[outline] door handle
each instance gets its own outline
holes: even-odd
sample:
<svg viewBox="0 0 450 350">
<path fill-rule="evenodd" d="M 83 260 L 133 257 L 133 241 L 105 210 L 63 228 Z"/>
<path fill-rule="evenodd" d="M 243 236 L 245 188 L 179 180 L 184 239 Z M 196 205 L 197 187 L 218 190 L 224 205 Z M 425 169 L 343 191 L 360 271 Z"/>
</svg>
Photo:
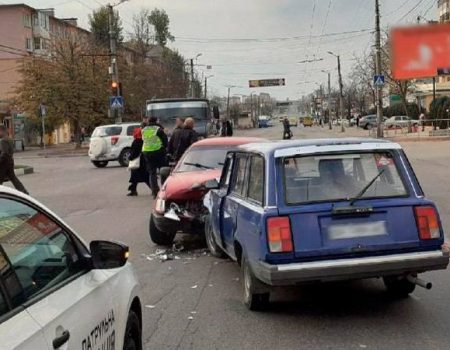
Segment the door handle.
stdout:
<svg viewBox="0 0 450 350">
<path fill-rule="evenodd" d="M 70 333 L 68 330 L 64 330 L 61 336 L 55 338 L 52 343 L 55 350 L 58 349 L 68 341 L 70 337 Z"/>
</svg>

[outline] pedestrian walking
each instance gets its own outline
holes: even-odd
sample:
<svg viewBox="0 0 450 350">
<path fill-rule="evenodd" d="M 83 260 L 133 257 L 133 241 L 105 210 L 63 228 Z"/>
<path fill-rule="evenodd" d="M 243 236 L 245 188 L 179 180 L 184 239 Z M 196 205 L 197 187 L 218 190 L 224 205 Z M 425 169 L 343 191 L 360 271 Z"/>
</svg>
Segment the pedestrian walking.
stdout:
<svg viewBox="0 0 450 350">
<path fill-rule="evenodd" d="M 289 118 L 284 118 L 283 123 L 283 140 L 290 139 L 292 138 L 292 133 L 290 127 L 290 123 L 288 119 Z"/>
<path fill-rule="evenodd" d="M 130 162 L 139 158 L 139 168 L 135 169 L 131 169 L 131 173 L 129 181 L 130 184 L 128 188 L 129 194 L 128 192 L 127 196 L 137 196 L 137 185 L 140 183 L 144 183 L 151 189 L 149 181 L 149 174 L 147 170 L 144 158 L 142 154 L 143 143 L 142 136 L 142 132 L 141 128 L 136 128 L 133 132 L 134 139 L 131 146 L 130 155 Z"/>
<path fill-rule="evenodd" d="M 11 140 L 8 136 L 8 131 L 5 125 L 0 125 L 0 185 L 7 181 L 11 181 L 15 188 L 23 193 L 28 194 L 28 193 L 24 186 L 21 182 L 16 176 L 14 170 L 14 160 L 13 156 L 14 150 L 13 144 Z"/>
<path fill-rule="evenodd" d="M 175 160 L 178 161 L 189 147 L 198 140 L 198 135 L 194 128 L 194 118 L 187 118 L 184 123 L 184 128 L 180 130 L 179 135 L 179 139 L 177 147 L 175 151 L 174 156 Z"/>
<path fill-rule="evenodd" d="M 426 131 L 425 130 L 425 114 L 422 112 L 419 117 L 419 120 L 422 128 L 422 132 Z"/>
<path fill-rule="evenodd" d="M 159 191 L 159 187 L 157 175 L 157 170 L 162 167 L 167 165 L 166 152 L 168 143 L 167 136 L 164 132 L 163 128 L 157 123 L 157 117 L 149 117 L 148 124 L 142 131 L 142 135 L 143 143 L 142 150 L 147 170 L 149 174 L 149 181 L 152 192 L 153 198 L 156 198 L 157 194 Z"/>
<path fill-rule="evenodd" d="M 168 142 L 167 152 L 168 156 L 171 160 L 175 160 L 175 154 L 178 148 L 180 140 L 181 132 L 184 127 L 184 121 L 182 118 L 178 117 L 177 119 L 176 117 L 175 127 L 170 138 Z"/>
</svg>

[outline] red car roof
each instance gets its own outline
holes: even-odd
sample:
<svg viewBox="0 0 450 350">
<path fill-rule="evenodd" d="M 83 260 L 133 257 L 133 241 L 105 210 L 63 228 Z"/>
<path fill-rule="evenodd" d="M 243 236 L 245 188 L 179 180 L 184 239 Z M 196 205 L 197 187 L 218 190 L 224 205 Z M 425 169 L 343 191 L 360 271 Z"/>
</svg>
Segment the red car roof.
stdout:
<svg viewBox="0 0 450 350">
<path fill-rule="evenodd" d="M 215 146 L 236 146 L 249 143 L 253 143 L 258 142 L 258 143 L 267 141 L 266 139 L 254 137 L 216 137 L 212 138 L 207 138 L 199 141 L 193 144 L 192 147 Z"/>
</svg>

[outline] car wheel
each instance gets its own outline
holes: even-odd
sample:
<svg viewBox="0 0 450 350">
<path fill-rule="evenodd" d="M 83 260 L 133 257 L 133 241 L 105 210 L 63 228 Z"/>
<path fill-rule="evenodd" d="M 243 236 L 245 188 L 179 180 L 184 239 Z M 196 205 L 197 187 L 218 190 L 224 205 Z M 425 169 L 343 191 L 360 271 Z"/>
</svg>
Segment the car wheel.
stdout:
<svg viewBox="0 0 450 350">
<path fill-rule="evenodd" d="M 244 303 L 249 310 L 256 311 L 263 311 L 267 309 L 269 305 L 270 293 L 267 286 L 266 286 L 255 277 L 246 258 L 245 258 L 243 254 L 242 259 L 241 267 L 243 284 L 244 294 Z"/>
<path fill-rule="evenodd" d="M 121 152 L 118 159 L 119 163 L 122 167 L 128 167 L 130 158 L 131 150 L 130 148 L 126 148 L 121 151 Z"/>
<path fill-rule="evenodd" d="M 373 127 L 373 125 L 371 124 L 367 124 L 366 127 L 367 130 L 371 130 Z"/>
<path fill-rule="evenodd" d="M 158 229 L 155 224 L 153 215 L 152 213 L 150 217 L 149 228 L 149 234 L 152 241 L 153 242 L 158 245 L 166 245 L 164 246 L 172 245 L 174 239 L 176 234 L 176 232 L 164 232 Z"/>
<path fill-rule="evenodd" d="M 404 277 L 396 276 L 388 276 L 383 278 L 384 283 L 387 289 L 390 294 L 396 297 L 405 298 L 411 293 L 415 290 L 416 285 L 408 280 Z"/>
<path fill-rule="evenodd" d="M 130 311 L 127 322 L 126 327 L 125 335 L 124 339 L 123 350 L 142 350 L 142 346 L 141 329 L 140 322 L 138 317 L 134 311 Z"/>
<path fill-rule="evenodd" d="M 92 161 L 93 165 L 98 168 L 104 168 L 108 165 L 108 161 Z"/>
<path fill-rule="evenodd" d="M 205 238 L 207 246 L 209 250 L 212 255 L 218 258 L 224 258 L 226 257 L 224 253 L 217 243 L 214 235 L 210 217 L 208 215 L 205 219 Z"/>
</svg>

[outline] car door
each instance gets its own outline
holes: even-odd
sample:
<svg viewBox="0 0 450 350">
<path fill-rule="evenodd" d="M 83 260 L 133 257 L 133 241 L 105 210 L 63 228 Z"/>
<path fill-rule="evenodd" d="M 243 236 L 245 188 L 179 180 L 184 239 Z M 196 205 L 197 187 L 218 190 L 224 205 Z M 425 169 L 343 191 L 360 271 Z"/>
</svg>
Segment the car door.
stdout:
<svg viewBox="0 0 450 350">
<path fill-rule="evenodd" d="M 0 343 L 2 349 L 32 350 L 39 349 L 49 349 L 41 328 L 38 324 L 22 306 L 14 307 L 9 299 L 8 295 L 14 290 L 17 286 L 18 281 L 11 272 L 11 268 L 2 252 L 0 254 L 0 268 L 1 272 L 0 283 Z"/>
<path fill-rule="evenodd" d="M 245 178 L 248 183 L 244 187 L 244 192 L 240 198 L 235 198 L 239 205 L 236 218 L 237 222 L 235 231 L 233 236 L 229 238 L 229 243 L 234 245 L 236 239 L 244 249 L 247 259 L 254 260 L 260 256 L 260 242 L 261 232 L 264 226 L 264 187 L 265 175 L 264 158 L 255 154 L 250 156 L 247 162 L 247 172 Z"/>
<path fill-rule="evenodd" d="M 221 226 L 222 222 L 221 217 L 222 207 L 224 199 L 228 193 L 232 175 L 234 160 L 234 153 L 229 153 L 226 158 L 221 178 L 219 184 L 219 189 L 210 192 L 212 206 L 211 210 L 213 233 L 217 241 L 224 249 L 225 247 L 222 240 L 221 230 Z"/>
<path fill-rule="evenodd" d="M 235 157 L 230 186 L 228 193 L 228 195 L 223 198 L 220 212 L 221 224 L 221 236 L 225 249 L 233 255 L 234 253 L 234 236 L 236 231 L 239 206 L 240 202 L 244 199 L 247 191 L 248 183 L 247 179 L 248 155 L 244 153 L 237 153 Z"/>
<path fill-rule="evenodd" d="M 0 198 L 0 217 L 3 224 L 0 224 L 0 245 L 12 274 L 17 282 L 15 288 L 11 289 L 9 296 L 14 307 L 23 307 L 42 329 L 48 348 L 61 349 L 113 349 L 115 342 L 115 311 L 112 306 L 111 291 L 108 286 L 106 274 L 99 270 L 89 270 L 86 263 L 87 250 L 71 232 L 49 214 L 42 211 L 32 204 L 13 197 Z"/>
</svg>

